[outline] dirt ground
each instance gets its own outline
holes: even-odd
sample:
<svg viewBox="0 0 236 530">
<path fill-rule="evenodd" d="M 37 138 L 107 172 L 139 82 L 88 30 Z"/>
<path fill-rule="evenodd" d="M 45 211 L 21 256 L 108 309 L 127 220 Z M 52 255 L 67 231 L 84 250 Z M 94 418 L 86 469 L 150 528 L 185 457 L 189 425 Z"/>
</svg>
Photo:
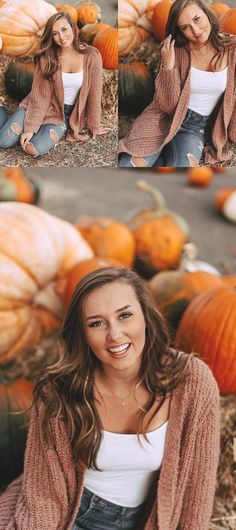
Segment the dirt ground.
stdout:
<svg viewBox="0 0 236 530">
<path fill-rule="evenodd" d="M 41 157 L 34 158 L 25 153 L 19 145 L 10 149 L 0 149 L 0 166 L 7 166 L 37 167 L 58 166 L 96 167 L 105 166 L 116 166 L 117 160 L 117 108 L 118 104 L 117 83 L 117 71 L 111 71 L 103 69 L 103 85 L 102 108 L 101 126 L 107 132 L 94 140 L 90 139 L 85 142 L 78 142 L 72 143 L 63 139 L 59 142 L 58 146 L 51 150 L 48 154 Z M 6 94 L 4 82 L 4 73 L 9 64 L 15 58 L 5 57 L 0 55 L 0 95 L 5 96 L 7 112 L 11 115 L 17 107 L 19 103 L 12 99 Z M 117 2 L 114 0 L 98 0 L 102 13 L 102 21 L 114 26 L 117 20 Z M 77 1 L 69 1 L 68 4 L 75 5 Z M 57 4 L 59 0 L 53 0 L 49 3 Z"/>
</svg>

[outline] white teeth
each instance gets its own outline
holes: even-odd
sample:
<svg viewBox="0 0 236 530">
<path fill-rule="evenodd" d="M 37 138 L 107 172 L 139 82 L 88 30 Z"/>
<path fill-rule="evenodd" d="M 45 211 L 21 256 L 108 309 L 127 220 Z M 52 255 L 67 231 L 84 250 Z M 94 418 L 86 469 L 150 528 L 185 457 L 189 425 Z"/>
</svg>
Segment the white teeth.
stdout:
<svg viewBox="0 0 236 530">
<path fill-rule="evenodd" d="M 125 343 L 127 344 L 124 344 L 115 348 L 109 348 L 109 351 L 112 353 L 120 353 L 124 351 L 129 347 L 129 343 Z"/>
</svg>

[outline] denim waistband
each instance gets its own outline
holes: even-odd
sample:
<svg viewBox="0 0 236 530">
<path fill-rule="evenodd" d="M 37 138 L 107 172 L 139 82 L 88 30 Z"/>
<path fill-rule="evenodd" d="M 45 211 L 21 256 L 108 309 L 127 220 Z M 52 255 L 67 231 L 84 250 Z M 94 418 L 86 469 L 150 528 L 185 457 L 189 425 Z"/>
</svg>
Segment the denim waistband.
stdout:
<svg viewBox="0 0 236 530">
<path fill-rule="evenodd" d="M 124 507 L 113 503 L 104 499 L 93 493 L 89 490 L 85 488 L 84 487 L 83 493 L 83 497 L 85 497 L 89 500 L 92 501 L 93 505 L 99 506 L 105 508 L 105 510 L 117 515 L 122 511 L 123 516 L 127 513 L 137 513 L 142 511 L 144 507 L 145 503 L 140 504 L 136 507 Z"/>
<path fill-rule="evenodd" d="M 189 117 L 195 118 L 199 120 L 199 119 L 203 118 L 202 119 L 207 122 L 209 120 L 210 116 L 211 115 L 202 115 L 193 110 L 188 108 L 185 117 L 185 119 Z"/>
</svg>

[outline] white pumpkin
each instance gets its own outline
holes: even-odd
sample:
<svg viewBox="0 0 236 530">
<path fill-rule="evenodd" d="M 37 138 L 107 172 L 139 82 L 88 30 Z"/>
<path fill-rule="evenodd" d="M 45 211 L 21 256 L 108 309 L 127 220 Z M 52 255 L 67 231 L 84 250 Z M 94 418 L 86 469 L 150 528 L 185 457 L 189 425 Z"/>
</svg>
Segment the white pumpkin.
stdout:
<svg viewBox="0 0 236 530">
<path fill-rule="evenodd" d="M 118 5 L 118 36 L 119 34 L 118 48 L 120 56 L 126 56 L 139 45 L 141 41 L 149 36 L 152 31 L 152 26 L 151 22 L 152 18 L 153 10 L 156 5 L 160 0 L 119 0 Z"/>
<path fill-rule="evenodd" d="M 232 222 L 236 222 L 236 190 L 234 191 L 233 191 L 225 201 L 225 202 L 223 205 L 222 211 L 226 218 Z"/>
</svg>

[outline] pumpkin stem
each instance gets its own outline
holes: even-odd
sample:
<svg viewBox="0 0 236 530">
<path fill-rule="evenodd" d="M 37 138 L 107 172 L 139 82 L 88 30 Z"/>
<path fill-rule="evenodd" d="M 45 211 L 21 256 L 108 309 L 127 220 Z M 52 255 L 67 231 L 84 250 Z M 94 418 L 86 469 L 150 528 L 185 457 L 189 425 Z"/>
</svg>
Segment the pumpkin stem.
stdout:
<svg viewBox="0 0 236 530">
<path fill-rule="evenodd" d="M 149 184 L 144 180 L 142 179 L 137 181 L 137 187 L 142 191 L 149 193 L 153 201 L 155 209 L 164 210 L 166 206 L 166 203 L 164 197 L 160 191 Z"/>
</svg>

